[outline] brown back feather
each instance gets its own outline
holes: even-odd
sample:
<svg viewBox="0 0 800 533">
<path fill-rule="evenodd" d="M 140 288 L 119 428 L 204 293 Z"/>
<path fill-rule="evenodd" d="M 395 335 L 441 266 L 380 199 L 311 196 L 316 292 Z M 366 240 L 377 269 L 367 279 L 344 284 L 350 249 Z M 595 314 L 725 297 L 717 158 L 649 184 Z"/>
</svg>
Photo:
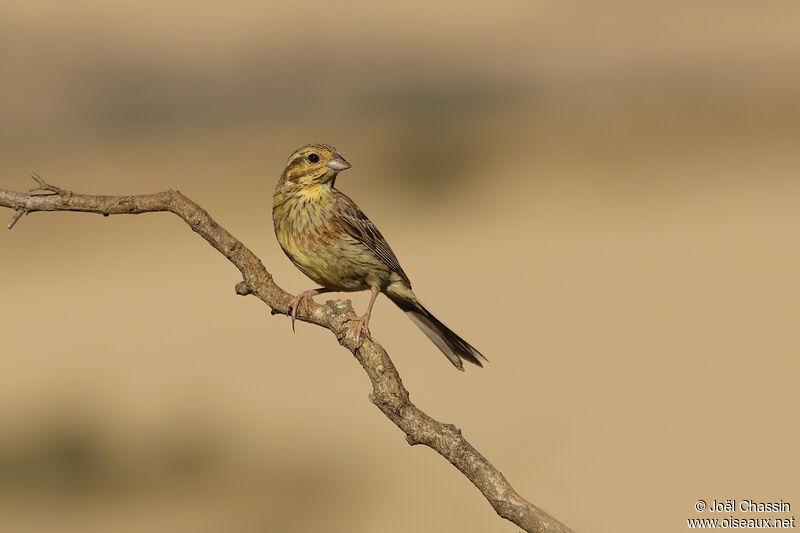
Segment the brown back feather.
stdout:
<svg viewBox="0 0 800 533">
<path fill-rule="evenodd" d="M 394 253 L 376 226 L 350 198 L 340 191 L 333 189 L 336 194 L 342 223 L 346 232 L 362 243 L 389 267 L 392 271 L 396 273 L 410 286 L 410 282 Z"/>
</svg>

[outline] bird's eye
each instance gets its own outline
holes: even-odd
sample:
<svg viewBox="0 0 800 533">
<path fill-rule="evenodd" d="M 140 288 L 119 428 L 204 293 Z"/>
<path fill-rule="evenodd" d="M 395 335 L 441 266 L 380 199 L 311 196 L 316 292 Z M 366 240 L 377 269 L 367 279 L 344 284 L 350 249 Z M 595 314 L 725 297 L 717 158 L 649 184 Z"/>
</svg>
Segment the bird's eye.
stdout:
<svg viewBox="0 0 800 533">
<path fill-rule="evenodd" d="M 320 158 L 319 157 L 316 153 L 311 153 L 311 154 L 307 156 L 307 160 L 312 163 L 316 163 L 319 162 Z"/>
</svg>

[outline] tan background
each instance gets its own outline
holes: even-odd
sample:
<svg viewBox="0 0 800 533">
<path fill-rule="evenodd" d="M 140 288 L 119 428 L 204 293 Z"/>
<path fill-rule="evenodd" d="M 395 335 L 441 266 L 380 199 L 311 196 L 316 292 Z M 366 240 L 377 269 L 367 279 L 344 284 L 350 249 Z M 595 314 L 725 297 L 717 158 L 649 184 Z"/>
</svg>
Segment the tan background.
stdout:
<svg viewBox="0 0 800 533">
<path fill-rule="evenodd" d="M 459 374 L 403 314 L 382 297 L 371 325 L 374 336 L 387 346 L 418 406 L 458 426 L 525 496 L 579 531 L 683 531 L 696 499 L 785 500 L 800 508 L 798 406 L 800 267 L 800 9 L 795 2 L 471 2 L 404 2 L 402 8 L 347 1 L 319 4 L 155 2 L 26 2 L 0 4 L 0 188 L 27 189 L 34 170 L 55 184 L 86 193 L 141 193 L 177 188 L 198 202 L 262 258 L 280 285 L 294 293 L 312 286 L 281 254 L 271 230 L 271 191 L 291 150 L 307 142 L 333 143 L 354 166 L 338 182 L 382 228 L 426 305 L 486 354 L 491 364 Z M 399 432 L 368 401 L 369 383 L 354 360 L 323 330 L 302 324 L 293 336 L 286 317 L 272 317 L 258 301 L 233 295 L 238 272 L 175 217 L 34 214 L 0 235 L 0 511 L 3 532 L 19 532 L 514 531 L 453 468 L 427 448 L 409 448 Z M 362 310 L 366 294 L 352 298 Z"/>
</svg>

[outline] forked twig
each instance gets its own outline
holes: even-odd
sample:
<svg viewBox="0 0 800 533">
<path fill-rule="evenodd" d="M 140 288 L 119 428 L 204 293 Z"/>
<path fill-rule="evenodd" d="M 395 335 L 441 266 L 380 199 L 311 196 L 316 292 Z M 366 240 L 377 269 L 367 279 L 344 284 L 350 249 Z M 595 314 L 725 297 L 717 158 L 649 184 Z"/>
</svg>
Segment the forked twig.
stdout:
<svg viewBox="0 0 800 533">
<path fill-rule="evenodd" d="M 33 193 L 36 191 L 51 192 L 60 196 L 65 197 L 71 196 L 73 193 L 71 191 L 54 186 L 47 183 L 36 173 L 32 173 L 30 177 L 38 183 L 37 187 L 29 189 L 29 193 Z M 37 195 L 32 196 L 41 196 L 41 194 Z"/>
</svg>

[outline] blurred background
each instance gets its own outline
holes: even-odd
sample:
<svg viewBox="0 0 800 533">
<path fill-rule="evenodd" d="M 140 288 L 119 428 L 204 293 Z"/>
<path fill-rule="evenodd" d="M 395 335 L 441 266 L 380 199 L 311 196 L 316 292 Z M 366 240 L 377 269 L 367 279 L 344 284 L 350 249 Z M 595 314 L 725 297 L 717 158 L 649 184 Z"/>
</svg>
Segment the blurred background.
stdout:
<svg viewBox="0 0 800 533">
<path fill-rule="evenodd" d="M 308 142 L 332 143 L 354 166 L 336 181 L 382 229 L 427 307 L 489 357 L 490 364 L 460 374 L 397 308 L 381 297 L 371 323 L 374 337 L 388 348 L 415 402 L 432 416 L 456 424 L 524 496 L 578 531 L 682 531 L 697 499 L 779 499 L 800 507 L 797 410 L 800 332 L 800 149 L 800 5 L 794 2 L 567 2 L 539 1 L 374 3 L 345 0 L 336 3 L 89 1 L 63 3 L 13 0 L 0 3 L 0 188 L 28 190 L 32 171 L 56 185 L 84 193 L 131 194 L 180 189 L 261 257 L 281 287 L 295 293 L 313 286 L 282 254 L 271 231 L 271 193 L 291 151 Z M 402 434 L 366 399 L 371 387 L 359 364 L 326 331 L 301 323 L 293 336 L 287 317 L 272 317 L 257 299 L 235 296 L 236 269 L 172 215 L 112 216 L 38 212 L 0 234 L 0 513 L 3 532 L 289 532 L 514 531 L 458 472 L 428 448 L 407 446 Z M 368 294 L 349 295 L 361 311 Z"/>
</svg>

